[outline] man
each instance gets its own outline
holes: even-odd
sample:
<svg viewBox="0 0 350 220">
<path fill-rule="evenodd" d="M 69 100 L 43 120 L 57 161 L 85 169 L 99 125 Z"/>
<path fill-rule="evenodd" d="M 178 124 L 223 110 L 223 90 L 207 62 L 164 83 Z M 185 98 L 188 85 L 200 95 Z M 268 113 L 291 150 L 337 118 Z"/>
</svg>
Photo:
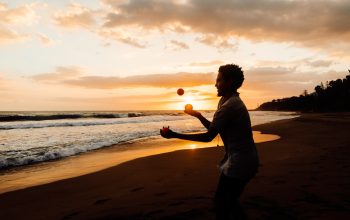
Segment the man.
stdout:
<svg viewBox="0 0 350 220">
<path fill-rule="evenodd" d="M 225 149 L 225 156 L 219 165 L 221 173 L 215 196 L 215 210 L 217 219 L 245 219 L 245 214 L 239 204 L 239 198 L 249 180 L 253 178 L 257 172 L 259 163 L 258 157 L 252 134 L 251 124 L 249 114 L 246 107 L 240 98 L 237 91 L 241 86 L 244 80 L 243 72 L 239 66 L 234 64 L 227 64 L 219 68 L 215 86 L 217 89 L 217 95 L 221 98 L 218 104 L 218 108 L 214 115 L 212 122 L 209 121 L 198 112 L 190 109 L 185 110 L 186 113 L 199 119 L 204 126 L 208 129 L 206 133 L 188 134 L 177 133 L 171 130 L 166 131 L 162 130 L 160 132 L 164 138 L 177 138 L 187 140 L 205 142 L 209 142 L 219 134 L 223 141 Z"/>
</svg>

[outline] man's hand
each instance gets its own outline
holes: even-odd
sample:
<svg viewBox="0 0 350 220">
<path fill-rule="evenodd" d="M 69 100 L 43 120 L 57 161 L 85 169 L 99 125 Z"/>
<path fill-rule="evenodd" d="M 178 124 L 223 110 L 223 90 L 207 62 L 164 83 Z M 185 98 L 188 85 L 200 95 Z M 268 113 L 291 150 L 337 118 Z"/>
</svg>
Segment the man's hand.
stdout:
<svg viewBox="0 0 350 220">
<path fill-rule="evenodd" d="M 193 116 L 197 118 L 201 115 L 201 113 L 197 111 L 190 109 L 185 109 L 184 112 L 189 115 Z"/>
<path fill-rule="evenodd" d="M 175 134 L 172 130 L 171 131 L 169 127 L 162 127 L 164 128 L 160 129 L 160 135 L 163 137 L 168 139 L 173 138 L 175 137 L 174 133 Z"/>
</svg>

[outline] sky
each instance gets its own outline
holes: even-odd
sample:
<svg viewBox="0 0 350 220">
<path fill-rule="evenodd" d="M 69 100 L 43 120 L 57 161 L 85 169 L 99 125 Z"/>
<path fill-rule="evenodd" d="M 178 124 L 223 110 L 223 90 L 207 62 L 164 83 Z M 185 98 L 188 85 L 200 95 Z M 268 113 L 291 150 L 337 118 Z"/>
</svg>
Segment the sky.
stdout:
<svg viewBox="0 0 350 220">
<path fill-rule="evenodd" d="M 0 0 L 0 111 L 21 111 L 144 110 L 181 110 L 188 102 L 197 110 L 216 109 L 219 98 L 214 84 L 220 65 L 233 63 L 242 67 L 245 75 L 245 81 L 239 91 L 241 97 L 249 109 L 253 109 L 264 102 L 280 98 L 303 94 L 304 89 L 313 92 L 315 86 L 323 82 L 345 77 L 350 67 L 350 1 L 346 0 L 166 0 L 60 0 L 42 1 Z M 179 96 L 175 93 L 179 87 L 185 90 L 184 96 Z"/>
</svg>

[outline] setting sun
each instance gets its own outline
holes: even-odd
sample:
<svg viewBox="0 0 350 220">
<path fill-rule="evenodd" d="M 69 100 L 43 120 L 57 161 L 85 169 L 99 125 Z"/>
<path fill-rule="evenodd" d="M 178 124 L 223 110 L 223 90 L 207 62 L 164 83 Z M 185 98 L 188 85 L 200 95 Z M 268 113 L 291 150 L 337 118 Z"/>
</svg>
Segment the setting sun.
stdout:
<svg viewBox="0 0 350 220">
<path fill-rule="evenodd" d="M 186 105 L 189 104 L 191 104 L 192 105 L 194 110 L 204 110 L 213 109 L 215 108 L 215 104 L 211 103 L 212 102 L 203 101 L 203 97 L 199 95 L 194 95 L 189 92 L 189 93 L 182 95 L 184 96 L 179 97 L 179 100 L 175 108 L 177 110 L 184 110 Z M 208 104 L 209 102 L 209 106 Z"/>
</svg>

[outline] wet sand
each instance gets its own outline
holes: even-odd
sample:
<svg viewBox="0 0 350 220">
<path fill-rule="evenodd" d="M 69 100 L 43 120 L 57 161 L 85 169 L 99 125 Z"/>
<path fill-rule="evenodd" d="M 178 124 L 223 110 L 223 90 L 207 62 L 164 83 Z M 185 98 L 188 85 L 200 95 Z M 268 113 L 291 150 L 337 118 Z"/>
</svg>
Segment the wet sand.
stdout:
<svg viewBox="0 0 350 220">
<path fill-rule="evenodd" d="M 0 219 L 213 219 L 212 200 L 219 174 L 216 165 L 223 155 L 223 148 L 212 147 L 190 150 L 183 150 L 135 159 L 104 170 L 82 176 L 6 193 L 0 195 Z M 281 139 L 274 141 L 257 144 L 258 151 L 261 159 L 261 164 L 259 173 L 248 185 L 242 196 L 241 201 L 247 212 L 249 219 L 349 219 L 350 215 L 350 153 L 350 114 L 304 114 L 299 118 L 291 119 L 255 126 L 253 130 L 259 130 L 265 133 L 280 135 Z"/>
</svg>

